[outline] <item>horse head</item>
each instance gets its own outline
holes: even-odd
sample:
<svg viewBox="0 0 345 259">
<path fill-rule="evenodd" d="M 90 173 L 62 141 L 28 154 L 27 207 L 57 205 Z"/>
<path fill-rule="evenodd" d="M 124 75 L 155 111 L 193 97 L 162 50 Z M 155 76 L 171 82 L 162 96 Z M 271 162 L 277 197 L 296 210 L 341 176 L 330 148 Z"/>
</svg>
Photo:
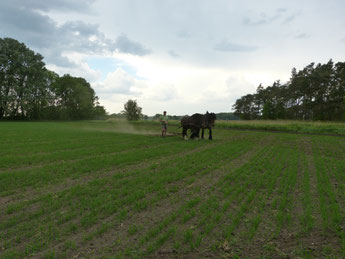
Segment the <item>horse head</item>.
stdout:
<svg viewBox="0 0 345 259">
<path fill-rule="evenodd" d="M 182 127 L 187 125 L 190 124 L 190 116 L 186 115 L 182 118 L 181 118 L 180 122 Z"/>
<path fill-rule="evenodd" d="M 207 125 L 211 127 L 214 127 L 216 118 L 216 114 L 214 113 L 210 113 L 207 111 L 205 115 L 205 120 Z"/>
</svg>

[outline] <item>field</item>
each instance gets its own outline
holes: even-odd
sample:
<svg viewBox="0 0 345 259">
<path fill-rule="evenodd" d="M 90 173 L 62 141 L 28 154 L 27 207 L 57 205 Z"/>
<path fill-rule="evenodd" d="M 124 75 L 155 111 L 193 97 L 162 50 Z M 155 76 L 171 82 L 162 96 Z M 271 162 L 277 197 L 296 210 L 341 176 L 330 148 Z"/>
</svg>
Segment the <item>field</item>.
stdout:
<svg viewBox="0 0 345 259">
<path fill-rule="evenodd" d="M 307 134 L 336 135 L 340 135 L 345 136 L 345 123 L 335 122 L 328 122 L 306 121 L 304 122 L 300 121 L 278 120 L 268 121 L 258 120 L 246 121 L 237 120 L 233 121 L 220 121 L 217 123 L 219 127 L 235 129 L 245 129 L 262 130 L 266 130 L 284 132 L 291 132 Z"/>
<path fill-rule="evenodd" d="M 156 123 L 140 123 L 128 124 L 117 121 L 91 121 L 87 122 L 0 122 L 0 258 L 42 257 L 47 258 L 76 258 L 80 257 L 131 258 L 203 258 L 207 257 L 292 258 L 340 258 L 345 256 L 345 136 L 340 136 L 232 129 L 225 123 L 220 123 L 213 132 L 214 140 L 185 141 L 175 133 L 180 132 L 176 124 L 169 127 L 168 132 L 173 133 L 165 138 L 159 137 L 160 125 Z M 309 128 L 309 133 L 342 133 L 344 125 L 338 124 L 339 131 L 315 130 L 316 126 Z"/>
</svg>

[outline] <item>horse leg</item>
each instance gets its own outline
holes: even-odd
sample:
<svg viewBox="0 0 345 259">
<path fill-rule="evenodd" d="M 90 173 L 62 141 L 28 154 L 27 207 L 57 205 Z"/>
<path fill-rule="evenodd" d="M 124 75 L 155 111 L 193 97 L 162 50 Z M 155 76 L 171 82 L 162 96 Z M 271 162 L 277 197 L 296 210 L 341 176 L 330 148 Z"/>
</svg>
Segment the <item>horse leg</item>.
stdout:
<svg viewBox="0 0 345 259">
<path fill-rule="evenodd" d="M 202 128 L 201 139 L 204 139 L 204 128 Z"/>
<path fill-rule="evenodd" d="M 201 130 L 195 127 L 193 127 L 191 128 L 192 136 L 191 134 L 191 139 L 197 138 L 198 140 L 199 136 L 199 130 Z"/>
<path fill-rule="evenodd" d="M 210 126 L 209 131 L 209 140 L 212 140 L 212 128 Z"/>
<path fill-rule="evenodd" d="M 195 129 L 193 128 L 191 128 L 191 133 L 190 138 L 193 139 L 195 138 Z"/>
<path fill-rule="evenodd" d="M 182 136 L 185 140 L 188 140 L 187 132 L 187 128 L 185 127 L 183 127 Z"/>
<path fill-rule="evenodd" d="M 197 140 L 199 140 L 200 128 L 197 128 L 195 134 L 197 138 Z"/>
</svg>

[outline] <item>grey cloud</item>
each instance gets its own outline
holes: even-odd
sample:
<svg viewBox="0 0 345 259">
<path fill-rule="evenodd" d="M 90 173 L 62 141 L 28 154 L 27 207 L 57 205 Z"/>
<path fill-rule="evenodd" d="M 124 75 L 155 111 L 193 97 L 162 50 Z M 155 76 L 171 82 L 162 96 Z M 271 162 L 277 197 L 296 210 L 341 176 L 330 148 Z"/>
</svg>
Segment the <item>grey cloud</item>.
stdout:
<svg viewBox="0 0 345 259">
<path fill-rule="evenodd" d="M 64 48 L 70 50 L 78 51 L 82 51 L 85 53 L 97 54 L 115 51 L 116 47 L 115 43 L 111 40 L 106 38 L 103 33 L 99 32 L 98 25 L 92 24 L 87 24 L 78 20 L 73 22 L 68 22 L 64 24 L 58 28 L 59 35 L 63 35 L 63 37 L 69 39 L 64 44 Z"/>
<path fill-rule="evenodd" d="M 177 58 L 181 56 L 172 50 L 169 50 L 168 53 L 169 55 L 175 58 Z"/>
<path fill-rule="evenodd" d="M 23 42 L 30 48 L 40 53 L 45 57 L 45 61 L 52 64 L 63 67 L 72 67 L 76 65 L 67 58 L 63 54 L 67 52 L 81 52 L 85 54 L 102 54 L 115 51 L 123 52 L 138 55 L 143 55 L 148 54 L 152 51 L 146 49 L 136 42 L 129 40 L 126 36 L 122 35 L 118 38 L 116 42 L 107 38 L 99 29 L 98 25 L 86 23 L 81 21 L 70 21 L 63 24 L 59 25 L 47 15 L 42 14 L 38 11 L 48 11 L 57 8 L 63 8 L 56 5 L 61 4 L 67 9 L 80 10 L 87 8 L 88 5 L 93 2 L 92 0 L 82 1 L 70 1 L 64 0 L 50 1 L 43 1 L 33 0 L 21 1 L 17 0 L 11 1 L 6 1 L 0 3 L 0 23 L 2 26 L 0 33 L 0 37 L 11 37 Z M 83 5 L 84 7 L 78 9 L 77 5 Z"/>
<path fill-rule="evenodd" d="M 284 19 L 284 22 L 283 20 L 282 24 L 286 24 L 292 22 L 294 19 L 295 21 L 296 15 L 297 14 L 292 14 L 294 15 L 291 15 Z"/>
<path fill-rule="evenodd" d="M 304 39 L 309 37 L 309 35 L 305 33 L 300 33 L 298 34 L 293 38 L 298 39 Z"/>
<path fill-rule="evenodd" d="M 32 10 L 28 9 L 24 9 L 19 6 L 12 4 L 7 3 L 9 2 L 5 2 L 0 4 L 0 21 L 3 26 L 2 33 L 7 32 L 18 32 L 41 33 L 46 33 L 50 31 L 56 24 L 47 16 L 42 15 Z"/>
<path fill-rule="evenodd" d="M 289 15 L 288 13 L 288 9 L 284 8 L 278 8 L 275 12 L 271 14 L 261 13 L 258 18 L 254 19 L 253 18 L 245 17 L 243 20 L 243 24 L 249 26 L 255 26 L 269 24 L 279 20 L 281 21 L 282 19 L 282 24 L 286 24 L 291 22 L 292 21 L 296 18 L 298 14 L 294 13 Z"/>
<path fill-rule="evenodd" d="M 248 17 L 246 17 L 243 19 L 243 23 L 246 25 L 253 26 L 260 25 L 269 24 L 276 20 L 280 18 L 282 14 L 281 13 L 283 12 L 278 12 L 277 10 L 277 13 L 271 16 L 269 16 L 265 13 L 262 13 L 260 14 L 260 18 L 256 19 L 252 19 Z"/>
<path fill-rule="evenodd" d="M 287 12 L 287 9 L 285 8 L 279 8 L 278 7 L 277 12 L 281 12 L 282 13 Z"/>
<path fill-rule="evenodd" d="M 68 0 L 43 0 L 45 1 L 39 0 L 5 0 L 5 2 L 10 2 L 14 6 L 19 6 L 26 9 L 36 10 L 46 12 L 48 12 L 52 10 L 67 11 L 90 11 L 90 5 L 95 1 L 93 0 L 72 0 L 74 1 Z"/>
<path fill-rule="evenodd" d="M 117 38 L 115 43 L 116 47 L 116 48 L 119 52 L 137 55 L 139 56 L 143 56 L 151 53 L 153 52 L 149 49 L 147 49 L 140 44 L 140 43 L 133 41 L 132 41 L 124 34 L 123 34 L 118 37 Z"/>
<path fill-rule="evenodd" d="M 79 21 L 71 21 L 73 22 L 68 22 L 64 23 L 61 27 L 61 29 L 66 31 L 67 32 L 77 32 L 83 35 L 87 36 L 91 36 L 98 32 L 98 25 L 92 24 L 87 24 L 83 22 Z"/>
<path fill-rule="evenodd" d="M 262 19 L 254 21 L 253 21 L 249 18 L 247 17 L 243 19 L 243 23 L 246 25 L 262 25 L 267 23 L 266 19 Z"/>
<path fill-rule="evenodd" d="M 22 5 L 17 6 L 11 3 L 6 2 L 0 5 L 0 22 L 3 26 L 0 37 L 11 37 L 23 42 L 31 48 L 39 52 L 50 62 L 57 65 L 71 66 L 72 64 L 68 59 L 62 56 L 62 52 L 71 51 L 83 51 L 87 53 L 101 53 L 105 51 L 113 51 L 115 48 L 114 43 L 106 38 L 99 30 L 97 25 L 86 24 L 80 21 L 65 23 L 59 27 L 48 15 L 43 15 L 36 11 L 31 9 L 25 9 Z"/>
<path fill-rule="evenodd" d="M 66 57 L 61 55 L 61 52 L 58 50 L 46 50 L 45 52 L 44 59 L 46 63 L 54 64 L 55 65 L 60 67 L 71 68 L 76 68 L 77 66 L 77 64 L 72 62 Z"/>
<path fill-rule="evenodd" d="M 345 37 L 340 40 L 342 43 L 345 43 Z"/>
<path fill-rule="evenodd" d="M 255 46 L 246 45 L 238 44 L 234 43 L 223 40 L 223 41 L 215 45 L 214 50 L 226 52 L 245 52 L 254 51 L 258 48 Z"/>
<path fill-rule="evenodd" d="M 185 31 L 180 31 L 178 32 L 177 33 L 177 37 L 182 38 L 189 38 L 191 36 L 190 33 L 189 33 Z"/>
</svg>

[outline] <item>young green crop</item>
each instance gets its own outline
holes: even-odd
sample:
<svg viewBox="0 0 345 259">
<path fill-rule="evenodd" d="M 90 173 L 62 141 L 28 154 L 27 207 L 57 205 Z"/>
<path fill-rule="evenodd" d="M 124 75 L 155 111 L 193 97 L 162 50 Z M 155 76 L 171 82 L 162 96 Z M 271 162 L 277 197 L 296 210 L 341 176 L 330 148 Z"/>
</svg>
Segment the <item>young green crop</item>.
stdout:
<svg viewBox="0 0 345 259">
<path fill-rule="evenodd" d="M 328 256 L 340 258 L 345 252 L 345 241 L 343 230 L 345 200 L 344 195 L 345 183 L 344 138 L 340 137 L 233 130 L 226 129 L 227 123 L 220 122 L 214 130 L 214 141 L 183 141 L 181 136 L 171 135 L 164 139 L 160 137 L 160 124 L 155 122 L 137 122 L 127 125 L 131 132 L 125 133 L 119 122 L 89 122 L 43 123 L 0 123 L 0 133 L 4 138 L 0 139 L 0 258 L 35 257 L 60 258 L 85 257 L 178 257 L 207 256 L 218 257 L 279 257 Z M 323 132 L 328 125 L 281 123 L 282 130 L 295 127 L 300 132 Z M 168 129 L 177 133 L 177 124 L 172 122 Z M 260 128 L 270 130 L 273 126 L 260 122 Z"/>
</svg>

